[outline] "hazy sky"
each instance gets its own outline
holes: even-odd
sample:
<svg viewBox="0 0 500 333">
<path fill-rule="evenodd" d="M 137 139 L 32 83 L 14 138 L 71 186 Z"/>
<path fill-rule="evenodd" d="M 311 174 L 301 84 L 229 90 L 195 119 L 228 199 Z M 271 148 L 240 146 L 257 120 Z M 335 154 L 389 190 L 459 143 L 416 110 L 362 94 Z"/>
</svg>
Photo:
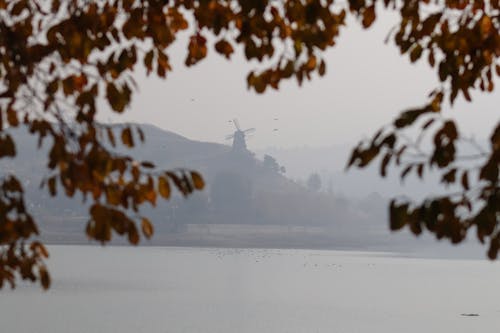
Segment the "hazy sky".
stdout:
<svg viewBox="0 0 500 333">
<path fill-rule="evenodd" d="M 263 95 L 258 95 L 246 88 L 246 76 L 250 69 L 259 68 L 257 63 L 245 63 L 239 51 L 230 62 L 212 52 L 205 61 L 188 69 L 183 64 L 186 52 L 187 34 L 183 35 L 169 53 L 175 69 L 166 80 L 159 80 L 153 77 L 147 78 L 140 74 L 136 76 L 140 89 L 127 113 L 118 117 L 105 113 L 101 115 L 102 120 L 146 122 L 180 134 L 192 139 L 225 143 L 224 137 L 235 129 L 229 119 L 237 118 L 243 128 L 255 127 L 257 131 L 247 143 L 251 149 L 270 147 L 323 146 L 357 142 L 360 138 L 372 134 L 381 126 L 391 121 L 400 110 L 422 104 L 437 82 L 436 76 L 426 63 L 411 64 L 406 56 L 402 58 L 394 44 L 383 44 L 386 36 L 396 18 L 385 14 L 369 31 L 362 30 L 359 24 L 352 21 L 341 33 L 337 46 L 325 54 L 327 73 L 323 78 L 316 77 L 299 88 L 295 80 L 281 84 L 279 91 L 268 91 Z M 491 123 L 498 121 L 498 113 L 496 109 L 499 93 L 487 95 L 475 94 L 474 104 L 458 103 L 452 114 L 459 119 L 465 133 L 476 133 L 478 137 L 490 135 Z"/>
</svg>

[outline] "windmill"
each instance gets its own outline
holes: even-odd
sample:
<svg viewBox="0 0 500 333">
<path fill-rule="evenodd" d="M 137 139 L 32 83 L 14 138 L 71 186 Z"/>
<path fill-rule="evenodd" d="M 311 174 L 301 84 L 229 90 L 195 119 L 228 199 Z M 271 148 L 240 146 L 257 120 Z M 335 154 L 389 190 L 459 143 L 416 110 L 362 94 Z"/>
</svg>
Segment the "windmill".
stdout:
<svg viewBox="0 0 500 333">
<path fill-rule="evenodd" d="M 226 140 L 233 140 L 233 144 L 232 146 L 234 151 L 247 151 L 246 142 L 245 137 L 246 139 L 246 135 L 250 134 L 254 132 L 255 132 L 255 128 L 250 128 L 245 130 L 241 130 L 239 123 L 237 119 L 233 119 L 232 122 L 234 125 L 236 129 L 234 133 L 230 135 L 226 136 Z"/>
</svg>

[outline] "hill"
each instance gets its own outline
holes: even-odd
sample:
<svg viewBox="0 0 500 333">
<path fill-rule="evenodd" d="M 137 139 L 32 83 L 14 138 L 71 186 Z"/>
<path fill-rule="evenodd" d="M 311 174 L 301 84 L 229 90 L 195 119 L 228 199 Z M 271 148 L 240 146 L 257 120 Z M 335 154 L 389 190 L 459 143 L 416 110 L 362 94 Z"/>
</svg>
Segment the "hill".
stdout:
<svg viewBox="0 0 500 333">
<path fill-rule="evenodd" d="M 198 170 L 203 174 L 207 185 L 205 190 L 186 199 L 177 193 L 169 201 L 145 209 L 140 213 L 149 216 L 153 220 L 156 232 L 152 241 L 147 243 L 153 245 L 243 247 L 321 248 L 412 252 L 416 251 L 433 252 L 436 247 L 435 241 L 429 238 L 419 241 L 405 233 L 389 236 L 386 212 L 386 198 L 376 193 L 368 192 L 359 199 L 348 199 L 337 192 L 321 192 L 313 191 L 286 177 L 278 161 L 268 155 L 265 159 L 258 159 L 249 151 L 236 150 L 226 145 L 195 141 L 148 124 L 141 125 L 147 141 L 130 150 L 124 149 L 119 150 L 137 159 L 154 161 L 159 169 L 182 168 L 187 167 Z M 60 196 L 52 198 L 39 186 L 48 171 L 44 166 L 45 157 L 51 142 L 46 142 L 40 150 L 36 150 L 36 142 L 23 128 L 11 132 L 17 143 L 18 157 L 2 161 L 2 173 L 15 173 L 23 182 L 26 192 L 28 208 L 40 222 L 42 239 L 50 243 L 88 243 L 83 232 L 86 226 L 88 202 L 78 197 L 71 199 Z M 360 179 L 351 179 L 352 186 L 363 186 Z M 123 244 L 124 240 L 114 239 L 114 244 Z M 440 254 L 450 247 L 441 245 Z M 308 164 L 314 163 L 313 158 L 306 158 Z"/>
</svg>

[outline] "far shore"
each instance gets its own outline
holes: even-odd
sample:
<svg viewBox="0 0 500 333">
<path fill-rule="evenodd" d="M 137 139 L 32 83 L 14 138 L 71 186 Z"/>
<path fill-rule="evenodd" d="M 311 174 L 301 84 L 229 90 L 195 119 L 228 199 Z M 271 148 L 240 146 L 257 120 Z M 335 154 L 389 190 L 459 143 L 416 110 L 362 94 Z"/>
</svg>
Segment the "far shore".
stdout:
<svg viewBox="0 0 500 333">
<path fill-rule="evenodd" d="M 393 253 L 406 256 L 467 259 L 484 259 L 486 249 L 481 247 L 477 244 L 467 244 L 459 246 L 454 246 L 444 241 L 438 242 L 430 236 L 416 237 L 407 233 L 394 233 L 384 230 L 365 232 L 347 232 L 327 227 L 312 226 L 241 225 L 215 224 L 209 225 L 189 224 L 176 232 L 157 231 L 150 240 L 141 238 L 140 246 L 192 247 L 209 248 L 241 248 L 292 249 L 359 251 Z M 100 245 L 99 241 L 88 241 L 83 231 L 79 233 L 66 233 L 41 230 L 41 240 L 50 245 Z M 113 240 L 108 245 L 115 245 L 119 246 L 128 245 L 127 238 L 114 234 Z"/>
</svg>

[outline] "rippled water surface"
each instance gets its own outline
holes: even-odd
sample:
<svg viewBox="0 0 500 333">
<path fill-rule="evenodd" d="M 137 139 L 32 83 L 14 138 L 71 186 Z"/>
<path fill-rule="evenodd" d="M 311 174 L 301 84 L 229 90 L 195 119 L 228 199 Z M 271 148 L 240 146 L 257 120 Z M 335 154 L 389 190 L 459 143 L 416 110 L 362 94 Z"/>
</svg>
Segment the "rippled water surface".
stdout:
<svg viewBox="0 0 500 333">
<path fill-rule="evenodd" d="M 43 293 L 38 286 L 23 285 L 14 291 L 2 290 L 0 297 L 0 332 L 49 332 L 54 333 L 87 332 L 221 332 L 371 332 L 492 332 L 500 329 L 500 263 L 483 260 L 470 261 L 405 258 L 373 253 L 301 250 L 160 248 L 148 247 L 136 248 L 126 247 L 53 246 L 49 263 L 53 279 L 52 289 Z"/>
</svg>

